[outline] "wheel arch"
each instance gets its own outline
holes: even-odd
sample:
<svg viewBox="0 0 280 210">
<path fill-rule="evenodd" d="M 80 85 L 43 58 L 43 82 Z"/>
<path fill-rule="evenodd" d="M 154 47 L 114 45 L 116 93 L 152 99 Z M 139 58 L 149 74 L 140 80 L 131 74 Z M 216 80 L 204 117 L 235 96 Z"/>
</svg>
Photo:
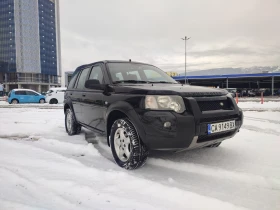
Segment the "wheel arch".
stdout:
<svg viewBox="0 0 280 210">
<path fill-rule="evenodd" d="M 11 104 L 13 100 L 19 101 L 17 102 L 20 103 L 19 99 L 15 98 L 12 98 L 11 100 Z"/>
<path fill-rule="evenodd" d="M 111 105 L 108 109 L 106 115 L 106 119 L 105 123 L 106 127 L 107 141 L 108 146 L 110 146 L 109 135 L 110 137 L 111 128 L 115 120 L 123 118 L 128 118 L 129 120 L 134 126 L 135 127 L 140 138 L 143 139 L 145 134 L 144 130 L 139 119 L 138 115 L 132 106 L 127 102 L 123 101 L 120 101 L 116 103 Z"/>
</svg>

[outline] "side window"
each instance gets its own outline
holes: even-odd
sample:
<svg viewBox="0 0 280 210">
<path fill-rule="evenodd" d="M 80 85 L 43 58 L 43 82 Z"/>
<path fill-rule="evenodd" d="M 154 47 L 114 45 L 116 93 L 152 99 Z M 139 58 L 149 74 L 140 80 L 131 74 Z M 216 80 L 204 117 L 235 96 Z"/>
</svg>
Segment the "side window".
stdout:
<svg viewBox="0 0 280 210">
<path fill-rule="evenodd" d="M 35 92 L 30 91 L 26 91 L 26 95 L 32 96 L 37 95 Z"/>
<path fill-rule="evenodd" d="M 87 68 L 83 70 L 80 75 L 77 85 L 77 89 L 83 89 L 85 87 L 85 83 L 87 79 L 87 76 L 89 72 L 90 68 Z"/>
<path fill-rule="evenodd" d="M 99 80 L 100 84 L 103 84 L 103 74 L 102 70 L 100 66 L 94 66 L 91 71 L 91 73 L 89 79 L 92 79 Z"/>
<path fill-rule="evenodd" d="M 79 75 L 79 72 L 78 72 L 74 75 L 73 75 L 69 83 L 68 88 L 70 89 L 74 88 L 75 83 L 78 75 Z"/>
<path fill-rule="evenodd" d="M 26 95 L 26 91 L 17 91 L 16 90 L 15 95 Z"/>
</svg>

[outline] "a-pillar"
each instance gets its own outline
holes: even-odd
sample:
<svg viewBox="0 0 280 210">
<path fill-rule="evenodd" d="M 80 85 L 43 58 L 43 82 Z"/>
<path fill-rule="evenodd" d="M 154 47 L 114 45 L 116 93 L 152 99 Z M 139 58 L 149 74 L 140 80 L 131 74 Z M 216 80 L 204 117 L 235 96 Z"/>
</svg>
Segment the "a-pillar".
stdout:
<svg viewBox="0 0 280 210">
<path fill-rule="evenodd" d="M 274 77 L 272 77 L 272 89 L 271 87 L 272 91 L 272 97 L 274 94 Z"/>
</svg>

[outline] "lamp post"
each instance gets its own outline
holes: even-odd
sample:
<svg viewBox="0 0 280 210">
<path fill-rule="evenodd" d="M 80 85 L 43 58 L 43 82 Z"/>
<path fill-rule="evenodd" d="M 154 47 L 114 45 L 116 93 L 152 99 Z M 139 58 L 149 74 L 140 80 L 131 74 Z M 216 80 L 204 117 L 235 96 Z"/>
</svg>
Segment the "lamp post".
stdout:
<svg viewBox="0 0 280 210">
<path fill-rule="evenodd" d="M 185 36 L 185 37 L 181 39 L 185 41 L 185 84 L 189 83 L 187 81 L 186 70 L 187 56 L 187 49 L 186 51 L 187 45 L 187 39 L 188 41 L 191 37 L 190 37 Z"/>
</svg>

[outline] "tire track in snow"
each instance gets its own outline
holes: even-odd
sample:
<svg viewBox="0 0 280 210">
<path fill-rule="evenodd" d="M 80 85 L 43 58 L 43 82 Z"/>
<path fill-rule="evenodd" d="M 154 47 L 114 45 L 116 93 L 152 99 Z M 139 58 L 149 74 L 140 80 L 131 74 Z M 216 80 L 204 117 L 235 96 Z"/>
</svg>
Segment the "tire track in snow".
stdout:
<svg viewBox="0 0 280 210">
<path fill-rule="evenodd" d="M 187 163 L 175 162 L 167 160 L 153 158 L 149 158 L 148 164 L 152 165 L 159 166 L 178 171 L 180 171 L 188 173 L 193 173 L 208 176 L 214 177 L 220 179 L 224 179 L 228 180 L 241 182 L 246 184 L 250 184 L 254 186 L 266 188 L 280 191 L 280 179 L 270 178 L 257 175 L 234 171 L 230 171 L 218 168 L 202 165 L 190 163 Z"/>
<path fill-rule="evenodd" d="M 250 120 L 264 122 L 268 122 L 276 124 L 280 124 L 280 121 L 267 119 L 262 118 L 250 117 L 245 116 L 245 119 L 249 119 Z"/>
<path fill-rule="evenodd" d="M 275 136 L 280 136 L 280 132 L 278 132 L 272 129 L 265 129 L 251 125 L 244 125 L 243 124 L 242 129 L 244 129 L 257 132 L 268 134 L 277 135 Z"/>
<path fill-rule="evenodd" d="M 205 176 L 209 176 L 221 179 L 244 183 L 259 187 L 275 190 L 280 190 L 280 179 L 270 178 L 257 175 L 240 172 L 234 171 L 230 171 L 223 169 L 197 164 L 189 163 L 176 162 L 168 160 L 153 158 L 149 158 L 146 164 L 156 166 L 162 167 L 164 168 L 187 173 L 193 173 Z M 99 153 L 103 156 L 110 161 L 114 162 L 113 158 L 109 154 L 110 150 L 106 149 L 104 143 L 100 143 L 94 147 L 99 151 Z"/>
</svg>

